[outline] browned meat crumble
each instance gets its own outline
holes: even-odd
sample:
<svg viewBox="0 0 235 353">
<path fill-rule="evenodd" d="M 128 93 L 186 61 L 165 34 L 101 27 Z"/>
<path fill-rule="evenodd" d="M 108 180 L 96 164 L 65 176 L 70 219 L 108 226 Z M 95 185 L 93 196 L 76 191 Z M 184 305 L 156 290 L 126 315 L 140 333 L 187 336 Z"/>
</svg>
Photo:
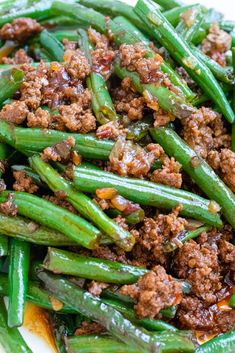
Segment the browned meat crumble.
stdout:
<svg viewBox="0 0 235 353">
<path fill-rule="evenodd" d="M 158 265 L 152 269 L 149 273 L 147 273 L 140 278 L 136 284 L 130 285 L 124 285 L 121 289 L 121 294 L 128 295 L 136 301 L 135 309 L 137 317 L 141 319 L 146 317 L 154 319 L 159 313 L 161 309 L 174 305 L 179 304 L 182 299 L 182 287 L 180 283 L 173 280 L 171 276 L 168 275 L 163 267 Z"/>
<path fill-rule="evenodd" d="M 0 212 L 8 216 L 16 216 L 18 211 L 16 204 L 14 202 L 13 194 L 11 193 L 8 194 L 8 199 L 4 202 L 0 203 Z"/>
<path fill-rule="evenodd" d="M 215 22 L 212 26 L 209 31 L 209 33 L 205 39 L 203 41 L 201 45 L 201 50 L 206 54 L 216 61 L 222 66 L 226 66 L 226 61 L 225 54 L 231 47 L 231 43 L 232 39 L 230 35 L 226 32 L 224 30 L 220 29 L 218 23 Z"/>
<path fill-rule="evenodd" d="M 92 334 L 99 334 L 105 331 L 104 327 L 103 327 L 99 324 L 94 322 L 84 321 L 83 321 L 80 327 L 76 329 L 75 334 L 75 336 L 87 335 Z"/>
<path fill-rule="evenodd" d="M 0 30 L 0 38 L 4 40 L 15 40 L 19 42 L 23 42 L 29 38 L 30 37 L 38 33 L 43 29 L 41 25 L 35 20 L 30 18 L 19 18 L 14 20 L 13 19 L 12 23 L 6 23 Z"/>
<path fill-rule="evenodd" d="M 26 64 L 30 64 L 28 63 L 32 62 L 32 58 L 29 57 L 24 49 L 20 49 L 16 51 L 13 57 L 14 58 L 3 57 L 2 60 L 3 64 L 11 64 L 15 65 Z"/>
<path fill-rule="evenodd" d="M 38 191 L 39 187 L 35 184 L 33 182 L 32 178 L 26 175 L 24 171 L 14 171 L 13 174 L 15 181 L 13 185 L 13 189 L 16 191 L 32 193 L 32 194 Z"/>
</svg>

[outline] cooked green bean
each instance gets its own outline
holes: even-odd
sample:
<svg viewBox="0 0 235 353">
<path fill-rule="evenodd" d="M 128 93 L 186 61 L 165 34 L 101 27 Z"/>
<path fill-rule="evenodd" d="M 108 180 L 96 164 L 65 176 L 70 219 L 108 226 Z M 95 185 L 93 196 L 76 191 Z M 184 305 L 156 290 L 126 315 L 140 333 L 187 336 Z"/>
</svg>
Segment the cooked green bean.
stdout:
<svg viewBox="0 0 235 353">
<path fill-rule="evenodd" d="M 64 53 L 64 48 L 60 41 L 58 40 L 54 34 L 44 29 L 40 34 L 39 36 L 39 40 L 44 49 L 47 51 L 52 59 L 53 60 L 61 62 L 63 61 Z"/>
<path fill-rule="evenodd" d="M 76 244 L 76 242 L 58 231 L 43 226 L 32 221 L 28 219 L 17 216 L 12 217 L 0 213 L 0 233 L 5 234 L 5 236 L 11 237 L 26 241 L 32 243 L 40 245 L 53 246 L 71 246 Z"/>
<path fill-rule="evenodd" d="M 20 88 L 22 81 L 24 77 L 24 73 L 23 71 L 19 69 L 13 68 L 14 69 L 8 71 L 0 73 L 0 104 L 3 103 L 6 99 L 11 98 L 16 91 Z"/>
<path fill-rule="evenodd" d="M 9 273 L 8 280 L 9 278 L 9 295 L 8 318 L 8 327 L 17 327 L 23 324 L 25 302 L 28 284 L 28 276 L 30 251 L 30 247 L 29 243 L 16 239 L 12 239 L 10 245 Z"/>
<path fill-rule="evenodd" d="M 17 328 L 9 328 L 7 324 L 7 312 L 2 298 L 0 298 L 0 343 L 6 353 L 11 353 L 15 352 L 20 353 L 33 353 L 29 347 L 27 345 L 19 332 Z M 0 281 L 0 285 L 1 287 L 1 283 Z"/>
<path fill-rule="evenodd" d="M 77 215 L 74 214 L 61 207 L 57 206 L 50 202 L 37 196 L 22 192 L 15 192 L 5 191 L 0 194 L 0 202 L 7 202 L 10 198 L 12 204 L 16 206 L 19 214 L 29 218 L 45 226 L 47 226 L 62 233 L 75 241 L 79 244 L 90 249 L 95 247 L 100 236 L 100 232 L 91 224 Z"/>
<path fill-rule="evenodd" d="M 175 352 L 175 350 L 186 352 L 194 352 L 195 349 L 193 343 L 188 339 L 186 334 L 170 331 L 166 331 L 161 334 L 153 334 L 132 324 L 129 320 L 125 319 L 122 314 L 110 306 L 103 303 L 101 299 L 93 296 L 88 292 L 86 292 L 70 282 L 60 277 L 51 275 L 45 272 L 41 272 L 37 275 L 43 281 L 46 288 L 60 300 L 69 305 L 73 306 L 73 308 L 87 317 L 101 324 L 114 336 L 127 344 L 135 346 L 135 348 L 144 353 L 158 353 Z"/>
<path fill-rule="evenodd" d="M 199 6 L 191 9 L 192 10 L 187 11 L 188 16 L 187 21 L 181 16 L 181 19 L 176 28 L 177 33 L 182 36 L 185 40 L 186 42 L 190 43 L 201 26 L 202 22 L 203 22 L 204 18 L 203 10 L 201 6 Z"/>
<path fill-rule="evenodd" d="M 154 140 L 162 146 L 168 155 L 172 156 L 181 163 L 182 167 L 192 178 L 203 191 L 208 196 L 219 204 L 226 219 L 232 226 L 235 230 L 235 220 L 234 216 L 235 212 L 235 196 L 232 192 L 215 173 L 212 168 L 189 147 L 173 130 L 165 128 L 160 128 L 156 129 L 151 129 L 151 134 Z M 209 205 L 209 209 L 212 208 L 212 213 L 214 205 Z"/>
<path fill-rule="evenodd" d="M 231 297 L 230 301 L 229 302 L 229 306 L 233 308 L 235 308 L 235 292 Z"/>
<path fill-rule="evenodd" d="M 0 234 L 0 257 L 7 256 L 8 254 L 8 238 L 4 235 Z"/>
<path fill-rule="evenodd" d="M 118 224 L 107 216 L 96 203 L 83 193 L 77 191 L 72 187 L 70 183 L 60 176 L 59 173 L 48 164 L 43 161 L 39 156 L 34 156 L 30 158 L 30 163 L 33 169 L 39 174 L 41 178 L 54 192 L 63 190 L 68 195 L 64 198 L 68 201 L 85 217 L 95 224 L 101 230 L 106 234 L 117 244 L 126 251 L 130 251 L 134 245 L 135 241 L 134 236 L 130 233 L 121 228 Z"/>
<path fill-rule="evenodd" d="M 196 349 L 196 353 L 220 353 L 224 352 L 229 353 L 233 353 L 235 349 L 235 330 L 232 331 L 227 333 L 225 333 L 220 335 L 208 341 L 200 346 Z"/>
<path fill-rule="evenodd" d="M 186 5 L 178 7 L 175 7 L 164 12 L 164 15 L 169 22 L 175 27 L 177 26 L 181 19 L 181 15 L 187 11 L 193 10 L 197 8 L 202 5 L 196 4 L 192 4 L 194 5 Z"/>
<path fill-rule="evenodd" d="M 135 10 L 138 15 L 142 18 L 147 26 L 152 29 L 153 36 L 168 50 L 178 63 L 184 67 L 189 74 L 198 84 L 202 89 L 213 101 L 220 109 L 229 122 L 234 122 L 234 114 L 221 88 L 211 72 L 205 65 L 204 63 L 195 56 L 185 40 L 176 34 L 174 29 L 165 17 L 153 3 L 147 0 L 138 0 Z"/>
<path fill-rule="evenodd" d="M 113 147 L 114 143 L 113 141 L 105 140 L 100 140 L 92 135 L 78 134 L 53 130 L 48 130 L 33 128 L 16 127 L 4 121 L 0 120 L 0 140 L 21 151 L 27 155 L 32 155 L 37 152 L 41 152 L 45 147 L 51 146 L 66 139 L 71 135 L 75 140 L 75 149 L 78 153 L 86 158 L 96 159 L 107 160 L 110 153 Z"/>
<path fill-rule="evenodd" d="M 187 217 L 199 219 L 207 224 L 218 226 L 222 226 L 222 222 L 217 214 L 210 212 L 209 207 L 211 202 L 202 198 L 198 198 L 194 199 L 194 195 L 178 189 L 176 189 L 162 185 L 151 183 L 154 187 L 149 187 L 149 182 L 143 180 L 139 180 L 116 176 L 108 172 L 92 170 L 76 167 L 73 175 L 74 181 L 73 185 L 79 190 L 86 192 L 95 193 L 96 189 L 110 187 L 115 188 L 119 194 L 130 200 L 139 204 L 157 207 L 170 210 L 180 204 L 183 206 L 181 214 Z"/>
<path fill-rule="evenodd" d="M 65 39 L 68 39 L 69 41 L 73 41 L 77 42 L 79 38 L 79 36 L 78 31 L 74 30 L 58 30 L 54 32 L 53 31 L 54 36 L 61 42 Z"/>
</svg>

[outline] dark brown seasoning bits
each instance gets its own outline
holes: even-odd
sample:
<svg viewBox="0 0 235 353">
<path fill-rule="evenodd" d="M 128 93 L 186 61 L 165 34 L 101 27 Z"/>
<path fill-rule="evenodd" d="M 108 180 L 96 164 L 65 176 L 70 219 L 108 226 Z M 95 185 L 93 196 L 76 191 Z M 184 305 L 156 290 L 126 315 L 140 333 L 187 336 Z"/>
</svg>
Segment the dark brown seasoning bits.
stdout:
<svg viewBox="0 0 235 353">
<path fill-rule="evenodd" d="M 94 322 L 84 321 L 83 321 L 80 327 L 76 329 L 75 334 L 75 336 L 89 335 L 94 334 L 99 334 L 105 331 L 104 327 L 103 327 L 99 324 Z"/>
<path fill-rule="evenodd" d="M 174 305 L 179 304 L 182 299 L 182 285 L 174 280 L 168 275 L 163 267 L 158 265 L 149 272 L 144 275 L 138 280 L 137 284 L 130 285 L 126 285 L 121 288 L 121 294 L 128 295 L 134 299 L 137 303 L 135 307 L 136 314 L 138 318 L 150 318 L 154 319 L 159 313 L 161 309 Z"/>
</svg>

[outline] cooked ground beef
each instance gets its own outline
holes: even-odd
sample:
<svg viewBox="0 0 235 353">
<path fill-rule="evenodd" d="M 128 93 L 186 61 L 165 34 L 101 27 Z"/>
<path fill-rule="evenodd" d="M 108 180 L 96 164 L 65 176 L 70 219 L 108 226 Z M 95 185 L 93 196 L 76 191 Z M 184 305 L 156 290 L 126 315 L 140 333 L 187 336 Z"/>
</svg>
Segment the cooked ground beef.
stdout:
<svg viewBox="0 0 235 353">
<path fill-rule="evenodd" d="M 93 334 L 99 334 L 103 332 L 104 332 L 105 329 L 99 324 L 94 322 L 84 321 L 83 321 L 80 327 L 76 329 L 75 334 L 75 336 L 79 336 Z"/>
<path fill-rule="evenodd" d="M 216 334 L 226 332 L 234 329 L 235 325 L 235 310 L 225 311 L 219 311 L 212 307 L 210 308 L 204 306 L 202 301 L 197 298 L 189 297 L 185 297 L 182 301 L 177 312 L 177 318 L 182 328 L 187 329 L 200 330 L 207 332 L 207 334 Z"/>
<path fill-rule="evenodd" d="M 121 249 L 114 246 L 114 247 L 103 246 L 99 246 L 98 248 L 92 251 L 92 256 L 109 260 L 113 261 L 117 261 L 125 264 L 129 263 L 129 261 L 126 256 L 126 253 Z"/>
<path fill-rule="evenodd" d="M 180 303 L 182 299 L 182 287 L 180 283 L 173 280 L 171 276 L 168 275 L 163 267 L 158 265 L 152 269 L 149 273 L 147 273 L 140 278 L 136 284 L 130 285 L 126 285 L 121 288 L 121 294 L 128 295 L 138 303 L 135 306 L 136 315 L 141 319 L 146 318 L 150 318 L 154 319 L 159 313 L 161 309 L 174 305 L 176 305 Z"/>
<path fill-rule="evenodd" d="M 79 50 L 74 51 L 70 50 L 66 50 L 64 54 L 64 60 L 66 64 L 66 69 L 68 73 L 71 77 L 72 79 L 81 80 L 81 81 L 85 79 L 87 75 L 89 75 L 91 69 L 87 59 L 83 53 Z"/>
<path fill-rule="evenodd" d="M 148 173 L 152 164 L 156 158 L 155 152 L 154 150 L 147 152 L 142 148 L 138 145 L 130 141 L 126 141 L 124 137 L 119 137 L 109 156 L 110 166 L 111 171 L 115 172 L 120 175 L 127 176 L 133 176 L 139 178 L 146 176 Z"/>
<path fill-rule="evenodd" d="M 27 116 L 27 126 L 31 128 L 45 128 L 43 129 L 49 128 L 52 118 L 50 114 L 47 110 L 43 110 L 42 108 L 38 108 L 35 112 L 35 113 L 30 112 Z"/>
<path fill-rule="evenodd" d="M 18 211 L 16 204 L 14 202 L 13 194 L 11 193 L 8 194 L 8 198 L 5 202 L 1 203 L 0 204 L 0 212 L 8 216 L 16 216 Z"/>
<path fill-rule="evenodd" d="M 125 136 L 126 130 L 120 123 L 119 121 L 111 121 L 107 123 L 98 127 L 96 131 L 96 136 L 100 139 L 110 139 L 115 140 L 120 136 Z"/>
<path fill-rule="evenodd" d="M 32 58 L 29 57 L 24 49 L 21 49 L 17 50 L 13 57 L 14 58 L 4 57 L 2 59 L 3 64 L 10 64 L 14 65 L 27 64 L 31 62 L 32 62 Z"/>
<path fill-rule="evenodd" d="M 71 156 L 71 151 L 72 149 L 75 145 L 75 141 L 73 137 L 69 135 L 68 139 L 58 143 L 51 147 L 48 147 L 43 150 L 42 157 L 44 161 L 50 161 L 48 160 L 56 161 L 60 161 L 64 162 L 69 161 L 69 160 Z"/>
<path fill-rule="evenodd" d="M 13 174 L 15 181 L 13 185 L 13 189 L 16 191 L 18 191 L 32 193 L 32 194 L 38 191 L 39 187 L 35 184 L 33 182 L 32 178 L 26 175 L 24 171 L 14 171 Z"/>
<path fill-rule="evenodd" d="M 169 123 L 170 122 L 175 120 L 175 116 L 174 116 L 171 114 L 165 112 L 160 108 L 154 112 L 153 116 L 155 120 L 154 123 L 154 127 L 158 127 L 163 126 Z"/>
<path fill-rule="evenodd" d="M 221 66 L 225 66 L 226 65 L 226 61 L 225 54 L 231 47 L 231 43 L 232 39 L 230 35 L 226 32 L 225 31 L 220 29 L 218 23 L 214 23 L 211 28 L 210 27 L 209 33 L 205 39 L 203 41 L 201 45 L 201 49 L 205 54 L 209 56 L 214 60 L 218 62 Z"/>
<path fill-rule="evenodd" d="M 20 18 L 13 20 L 12 23 L 6 23 L 0 30 L 0 38 L 4 40 L 15 40 L 22 43 L 30 37 L 33 36 L 38 33 L 43 29 L 41 25 L 35 20 L 30 18 Z"/>
<path fill-rule="evenodd" d="M 137 238 L 137 243 L 133 250 L 134 258 L 142 258 L 147 260 L 147 266 L 154 264 L 158 264 L 167 265 L 168 257 L 164 250 L 164 246 L 167 240 L 175 237 L 176 235 L 185 230 L 188 222 L 185 219 L 178 216 L 181 206 L 178 206 L 173 212 L 166 215 L 162 214 L 158 214 L 155 218 L 146 218 L 143 225 L 139 231 L 139 238 Z"/>
<path fill-rule="evenodd" d="M 141 96 L 134 92 L 132 88 L 131 87 L 131 83 L 130 78 L 124 78 L 121 83 L 121 89 L 120 87 L 116 88 L 113 92 L 114 105 L 117 112 L 128 116 L 128 118 L 132 121 L 138 120 L 142 119 L 144 114 L 144 110 L 146 107 L 145 101 L 144 97 Z"/>
<path fill-rule="evenodd" d="M 25 120 L 29 112 L 29 111 L 25 102 L 18 101 L 14 101 L 10 103 L 5 105 L 0 112 L 0 118 L 1 120 L 5 120 L 11 123 L 17 124 L 22 124 Z M 17 115 L 16 113 L 17 111 Z"/>
<path fill-rule="evenodd" d="M 192 114 L 188 117 L 181 120 L 183 126 L 182 135 L 184 139 L 201 157 L 206 159 L 210 151 L 222 148 L 229 148 L 231 143 L 231 138 L 224 126 L 221 115 L 213 111 L 209 108 L 201 107 L 197 112 Z"/>
<path fill-rule="evenodd" d="M 182 175 L 180 172 L 181 167 L 180 163 L 176 162 L 174 158 L 173 157 L 171 158 L 165 157 L 163 161 L 163 164 L 161 169 L 157 169 L 152 173 L 151 177 L 151 181 L 158 183 L 167 185 L 178 188 L 181 188 L 182 184 Z"/>
<path fill-rule="evenodd" d="M 100 296 L 101 292 L 102 294 L 103 289 L 105 289 L 109 287 L 109 284 L 101 282 L 93 281 L 91 281 L 88 285 L 88 290 L 92 295 L 96 296 Z"/>
<path fill-rule="evenodd" d="M 235 153 L 229 149 L 226 148 L 221 150 L 221 152 L 215 151 L 210 151 L 208 155 L 208 162 L 212 167 L 214 169 L 218 172 L 224 181 L 234 193 L 235 191 Z"/>
</svg>

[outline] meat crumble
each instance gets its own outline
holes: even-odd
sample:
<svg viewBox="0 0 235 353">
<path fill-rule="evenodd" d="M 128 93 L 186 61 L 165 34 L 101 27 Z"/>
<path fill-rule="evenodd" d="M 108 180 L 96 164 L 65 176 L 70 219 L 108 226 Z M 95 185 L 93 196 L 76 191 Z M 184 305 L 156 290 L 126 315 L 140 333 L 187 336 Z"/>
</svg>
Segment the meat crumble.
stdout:
<svg viewBox="0 0 235 353">
<path fill-rule="evenodd" d="M 23 42 L 27 40 L 30 37 L 38 33 L 43 29 L 41 25 L 35 20 L 30 18 L 19 18 L 14 20 L 13 19 L 12 23 L 6 23 L 0 30 L 0 38 L 4 40 L 15 40 L 19 42 Z"/>
</svg>

